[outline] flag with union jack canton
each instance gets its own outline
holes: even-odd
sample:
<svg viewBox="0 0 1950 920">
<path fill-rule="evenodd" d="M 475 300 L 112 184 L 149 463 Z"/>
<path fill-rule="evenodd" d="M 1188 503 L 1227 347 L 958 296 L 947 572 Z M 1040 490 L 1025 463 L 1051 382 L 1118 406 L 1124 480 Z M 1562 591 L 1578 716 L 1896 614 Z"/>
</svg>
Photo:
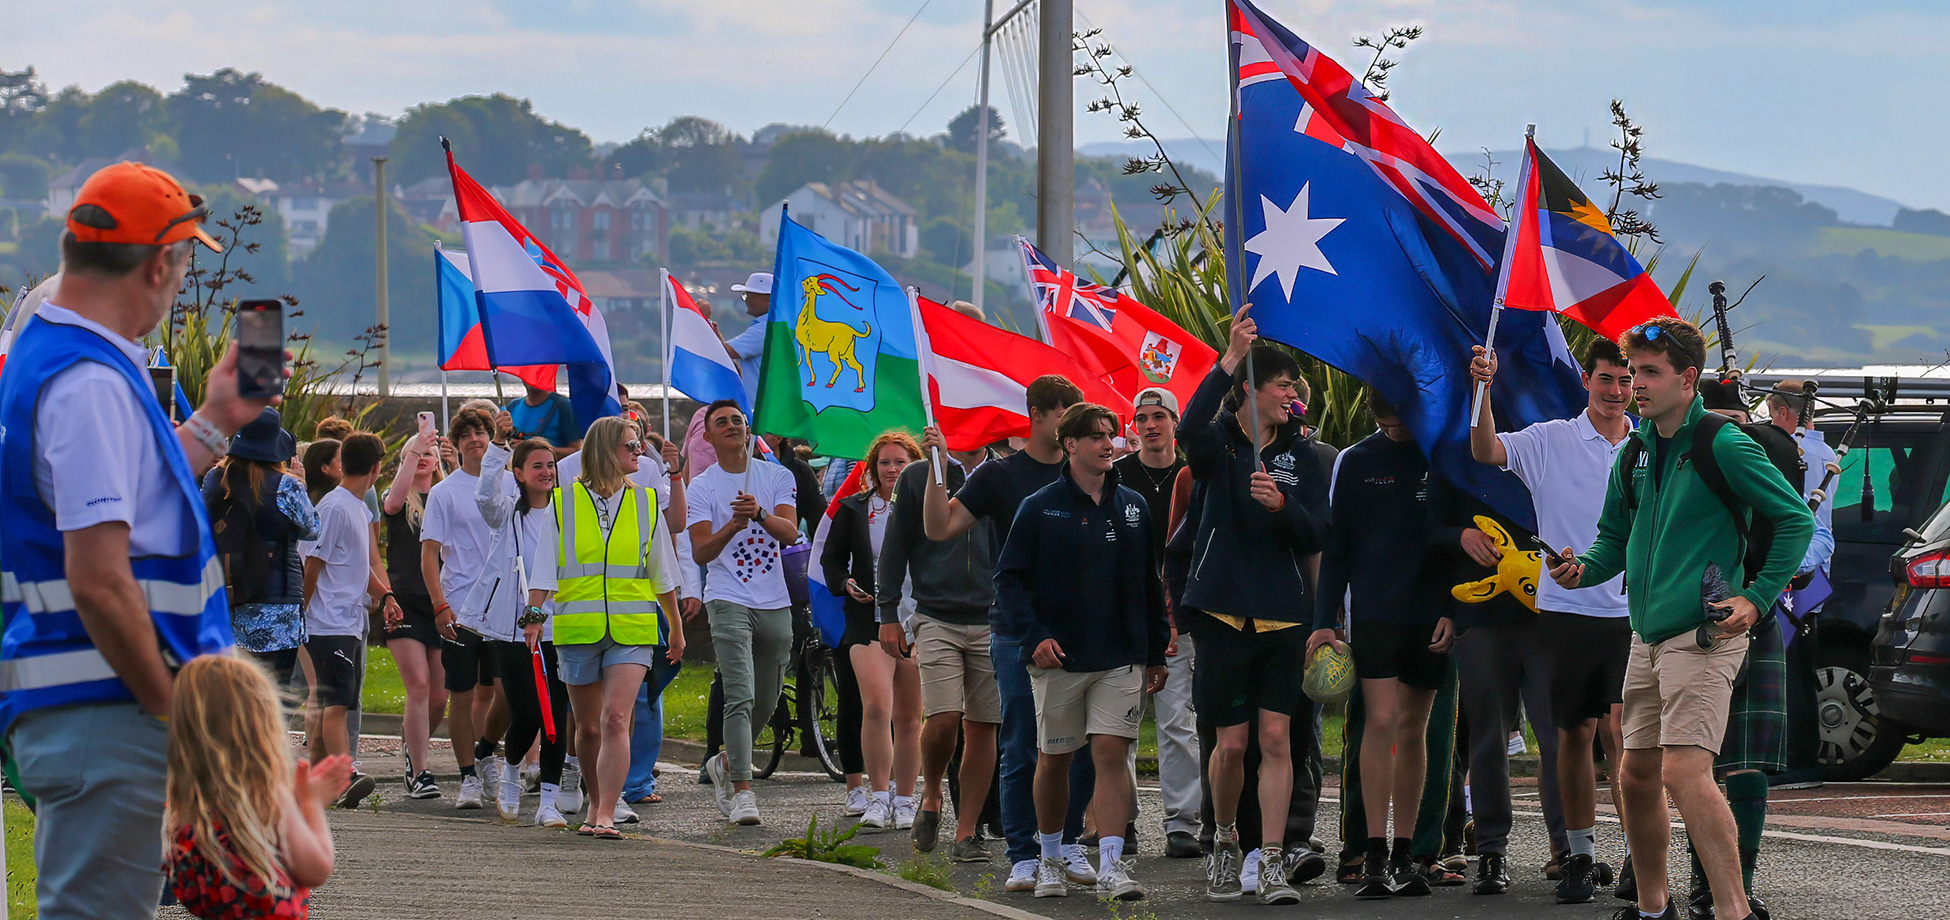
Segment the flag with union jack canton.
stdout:
<svg viewBox="0 0 1950 920">
<path fill-rule="evenodd" d="M 1216 351 L 1166 318 L 1113 287 L 1089 281 L 1057 265 L 1026 240 L 1017 237 L 1032 294 L 1037 303 L 1039 323 L 1048 344 L 1076 358 L 1081 369 L 1095 375 L 1130 402 L 1145 388 L 1162 387 L 1177 395 L 1181 405 L 1188 403 L 1199 382 L 1217 361 Z"/>
</svg>

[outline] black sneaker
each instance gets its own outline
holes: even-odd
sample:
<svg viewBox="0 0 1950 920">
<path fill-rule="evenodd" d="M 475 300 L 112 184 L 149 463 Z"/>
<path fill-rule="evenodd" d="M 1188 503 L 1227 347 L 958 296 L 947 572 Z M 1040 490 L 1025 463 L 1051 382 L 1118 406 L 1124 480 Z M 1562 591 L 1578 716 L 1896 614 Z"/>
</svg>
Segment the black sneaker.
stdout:
<svg viewBox="0 0 1950 920">
<path fill-rule="evenodd" d="M 1509 889 L 1510 881 L 1502 854 L 1480 854 L 1478 861 L 1476 879 L 1471 889 L 1473 894 L 1482 895 L 1498 895 L 1506 893 Z"/>
<path fill-rule="evenodd" d="M 1310 882 L 1325 873 L 1326 865 L 1324 857 L 1316 851 L 1302 849 L 1296 849 L 1285 852 L 1284 860 L 1284 870 L 1289 884 L 1296 886 Z"/>
<path fill-rule="evenodd" d="M 1636 902 L 1637 898 L 1636 879 L 1631 857 L 1628 853 L 1623 861 L 1617 877 L 1616 885 L 1613 889 L 1613 897 L 1630 902 Z"/>
<path fill-rule="evenodd" d="M 375 780 L 369 775 L 359 772 L 354 772 L 351 777 L 348 787 L 333 805 L 338 808 L 348 809 L 357 807 L 364 799 L 372 793 L 376 785 Z"/>
<path fill-rule="evenodd" d="M 1428 879 L 1418 867 L 1412 864 L 1406 864 L 1395 867 L 1393 876 L 1395 896 L 1410 897 L 1425 897 L 1432 894 L 1432 887 Z"/>
<path fill-rule="evenodd" d="M 1595 894 L 1594 876 L 1594 859 L 1588 854 L 1573 854 L 1564 858 L 1560 871 L 1560 879 L 1556 888 L 1556 901 L 1561 904 L 1579 904 L 1592 902 Z"/>
<path fill-rule="evenodd" d="M 1642 920 L 1636 903 L 1626 905 L 1617 909 L 1612 916 L 1610 920 Z M 1677 920 L 1678 912 L 1676 900 L 1669 898 L 1667 907 L 1653 920 Z"/>
<path fill-rule="evenodd" d="M 437 799 L 440 795 L 440 790 L 431 773 L 423 770 L 409 780 L 407 784 L 408 788 L 407 795 L 408 799 Z"/>
<path fill-rule="evenodd" d="M 1358 899 L 1384 899 L 1394 897 L 1395 891 L 1383 859 L 1369 858 L 1365 863 L 1363 874 L 1355 895 Z"/>
<path fill-rule="evenodd" d="M 1166 843 L 1166 858 L 1179 859 L 1198 858 L 1204 855 L 1196 836 L 1190 832 L 1182 831 L 1173 831 L 1167 834 Z"/>
</svg>

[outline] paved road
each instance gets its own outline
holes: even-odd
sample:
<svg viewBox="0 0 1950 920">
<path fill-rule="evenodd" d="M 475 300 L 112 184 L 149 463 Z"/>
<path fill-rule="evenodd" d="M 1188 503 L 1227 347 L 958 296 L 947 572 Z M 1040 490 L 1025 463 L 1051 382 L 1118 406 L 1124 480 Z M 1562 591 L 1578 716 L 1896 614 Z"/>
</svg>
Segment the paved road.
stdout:
<svg viewBox="0 0 1950 920">
<path fill-rule="evenodd" d="M 1920 813 L 1950 809 L 1950 790 L 1852 784 L 1792 794 L 1807 804 L 1787 805 L 1765 852 L 1759 888 L 1781 917 L 1911 918 L 1950 915 L 1950 894 L 1932 885 L 1917 885 L 1917 869 L 1950 855 L 1936 827 L 1868 816 Z M 786 836 L 797 836 L 815 814 L 823 823 L 840 818 L 841 788 L 819 776 L 797 774 L 759 783 L 766 824 L 756 828 L 729 827 L 719 820 L 707 788 L 694 784 L 694 768 L 666 765 L 662 804 L 644 807 L 643 834 L 756 851 Z M 599 843 L 530 827 L 486 827 L 480 812 L 455 812 L 450 801 L 416 802 L 399 798 L 397 786 L 386 785 L 382 812 L 444 817 L 441 823 L 388 825 L 399 833 L 372 841 L 376 847 L 405 847 L 416 853 L 453 852 L 446 839 L 458 824 L 469 828 L 463 844 L 472 851 L 476 840 L 509 841 L 484 851 L 509 861 L 506 871 L 520 876 L 566 858 L 557 854 L 636 846 Z M 1560 906 L 1551 901 L 1551 883 L 1542 877 L 1542 821 L 1534 806 L 1534 788 L 1519 788 L 1519 818 L 1512 851 L 1513 893 L 1502 897 L 1474 897 L 1462 889 L 1442 889 L 1426 904 L 1381 905 L 1412 917 L 1549 917 L 1555 920 L 1591 920 L 1608 915 L 1621 903 L 1606 897 L 1592 905 Z M 1167 860 L 1158 855 L 1158 837 L 1151 833 L 1143 843 L 1136 875 L 1152 892 L 1139 911 L 1123 908 L 1124 915 L 1190 919 L 1260 909 L 1257 904 L 1214 905 L 1203 902 L 1199 860 Z M 999 890 L 1008 870 L 995 843 L 996 857 L 990 866 L 952 866 L 951 880 L 957 892 L 1053 918 L 1104 917 L 1107 907 L 1081 892 L 1062 900 L 1005 894 Z M 712 887 L 719 895 L 671 884 L 703 904 L 728 906 L 728 916 L 746 916 L 746 904 L 763 899 L 767 910 L 784 908 L 763 892 L 778 867 L 739 868 Z M 1377 904 L 1355 901 L 1346 890 L 1329 882 L 1306 886 L 1301 908 L 1308 916 L 1363 918 L 1375 916 Z M 891 868 L 915 857 L 905 833 L 863 834 L 859 841 L 883 848 L 882 858 Z M 830 905 L 856 917 L 906 893 L 848 889 L 845 905 Z M 1154 786 L 1141 790 L 1142 829 L 1157 828 L 1158 799 Z M 335 885 L 360 886 L 362 872 L 390 865 L 383 860 L 366 866 L 351 862 Z M 1610 853 L 1623 848 L 1616 823 L 1600 823 L 1600 847 Z M 1324 838 L 1339 810 L 1332 788 L 1322 806 Z M 1813 814 L 1837 801 L 1864 818 Z M 812 915 L 798 910 L 762 914 L 769 919 Z M 651 870 L 641 872 L 652 891 L 661 891 Z M 535 804 L 531 796 L 524 803 L 524 819 Z"/>
</svg>

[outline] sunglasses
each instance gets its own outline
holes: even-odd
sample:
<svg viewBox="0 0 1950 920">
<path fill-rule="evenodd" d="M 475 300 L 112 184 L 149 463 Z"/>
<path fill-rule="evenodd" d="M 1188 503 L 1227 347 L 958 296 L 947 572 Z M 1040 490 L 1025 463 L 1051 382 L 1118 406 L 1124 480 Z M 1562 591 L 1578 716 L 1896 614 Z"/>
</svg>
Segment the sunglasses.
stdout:
<svg viewBox="0 0 1950 920">
<path fill-rule="evenodd" d="M 642 454 L 646 452 L 646 446 L 643 441 L 634 439 L 623 442 L 623 447 L 635 454 Z"/>
<path fill-rule="evenodd" d="M 169 221 L 155 236 L 154 240 L 158 242 L 175 227 L 185 222 L 194 221 L 201 223 L 209 216 L 210 210 L 201 196 L 192 194 L 187 197 L 193 208 L 189 211 Z"/>
<path fill-rule="evenodd" d="M 1645 324 L 1633 329 L 1632 333 L 1647 342 L 1657 341 L 1664 333 L 1663 328 L 1655 324 Z"/>
</svg>

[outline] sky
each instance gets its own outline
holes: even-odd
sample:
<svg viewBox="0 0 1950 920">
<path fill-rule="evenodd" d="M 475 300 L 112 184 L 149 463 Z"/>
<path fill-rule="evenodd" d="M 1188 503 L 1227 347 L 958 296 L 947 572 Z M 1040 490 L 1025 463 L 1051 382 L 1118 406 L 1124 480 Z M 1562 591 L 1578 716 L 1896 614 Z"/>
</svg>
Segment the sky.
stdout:
<svg viewBox="0 0 1950 920">
<path fill-rule="evenodd" d="M 0 70 L 35 66 L 49 85 L 93 89 L 132 78 L 172 92 L 187 73 L 237 66 L 347 112 L 395 115 L 418 103 L 499 91 L 531 99 L 537 111 L 604 141 L 624 141 L 679 114 L 705 115 L 744 133 L 774 122 L 821 125 L 852 136 L 935 133 L 974 100 L 983 0 L 834 0 L 417 0 L 282 0 L 65 0 L 57 4 L 6 0 L 9 38 L 0 49 Z M 1442 0 L 1261 0 L 1261 9 L 1358 73 L 1367 61 L 1351 40 L 1397 24 L 1420 24 L 1427 34 L 1404 51 L 1390 84 L 1396 110 L 1448 154 L 1515 147 L 1530 122 L 1546 148 L 1606 143 L 1609 99 L 1621 98 L 1644 128 L 1647 155 L 1793 181 L 1851 186 L 1916 206 L 1950 210 L 1950 183 L 1940 165 L 1950 132 L 1940 92 L 1950 75 L 1950 3 L 1928 0 Z M 1161 137 L 1199 136 L 1220 146 L 1227 108 L 1222 0 L 1074 0 L 1079 28 L 1102 27 L 1101 37 L 1144 78 L 1121 87 Z M 1077 81 L 1077 142 L 1119 139 L 1121 125 L 1081 108 L 1102 89 Z M 1015 139 L 1024 141 L 1002 71 L 1015 56 L 998 54 L 991 96 Z M 993 0 L 999 14 L 1015 3 Z"/>
</svg>

